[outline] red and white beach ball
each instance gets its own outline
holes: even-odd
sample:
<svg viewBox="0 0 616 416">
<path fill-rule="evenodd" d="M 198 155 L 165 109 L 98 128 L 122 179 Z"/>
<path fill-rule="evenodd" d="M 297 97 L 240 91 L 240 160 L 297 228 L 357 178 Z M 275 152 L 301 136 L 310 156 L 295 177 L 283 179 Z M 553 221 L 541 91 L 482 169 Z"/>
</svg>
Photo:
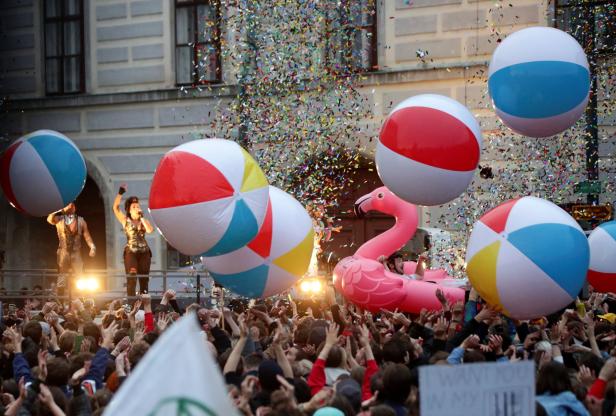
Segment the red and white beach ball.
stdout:
<svg viewBox="0 0 616 416">
<path fill-rule="evenodd" d="M 178 146 L 167 153 L 162 159 L 155 172 L 149 196 L 149 209 L 158 228 L 167 241 L 179 251 L 187 255 L 217 256 L 237 250 L 255 238 L 265 218 L 269 195 L 267 179 L 255 160 L 237 143 L 222 139 L 195 140 Z"/>
<path fill-rule="evenodd" d="M 414 204 L 430 206 L 444 204 L 454 199 L 467 189 L 478 166 L 482 142 L 480 126 L 469 110 L 457 101 L 445 96 L 430 94 L 425 94 L 408 98 L 394 108 L 382 126 L 376 152 L 377 171 L 384 184 L 399 197 Z"/>
<path fill-rule="evenodd" d="M 50 130 L 39 130 L 20 138 L 8 147 L 0 159 L 0 183 L 5 196 L 13 207 L 20 211 L 33 216 L 45 216 L 64 207 L 75 200 L 82 190 L 85 184 L 87 171 L 85 161 L 77 146 L 66 136 L 58 132 Z"/>
<path fill-rule="evenodd" d="M 616 292 L 616 221 L 612 221 L 601 224 L 593 230 L 588 239 L 590 247 L 590 264 L 588 272 L 588 281 L 598 292 Z"/>
</svg>

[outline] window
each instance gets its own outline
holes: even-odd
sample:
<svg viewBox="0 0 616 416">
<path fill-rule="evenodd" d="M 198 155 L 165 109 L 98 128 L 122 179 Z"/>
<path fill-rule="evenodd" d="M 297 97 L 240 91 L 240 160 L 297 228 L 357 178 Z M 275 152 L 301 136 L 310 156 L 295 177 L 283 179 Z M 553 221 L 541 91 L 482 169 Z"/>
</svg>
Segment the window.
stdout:
<svg viewBox="0 0 616 416">
<path fill-rule="evenodd" d="M 84 30 L 83 7 L 83 0 L 44 0 L 45 72 L 45 88 L 48 95 L 80 93 L 84 91 L 84 69 L 83 36 Z"/>
<path fill-rule="evenodd" d="M 377 54 L 377 15 L 376 0 L 342 0 L 338 2 L 332 2 L 333 6 L 328 11 L 328 17 L 326 21 L 326 51 L 325 56 L 328 69 L 333 72 L 342 73 L 372 71 L 378 69 Z"/>
<path fill-rule="evenodd" d="M 595 1 L 579 0 L 556 0 L 556 13 L 555 26 L 569 33 L 573 36 L 586 48 L 587 52 L 593 55 L 598 56 L 613 54 L 616 49 L 616 15 L 616 4 L 610 0 L 599 0 Z"/>
<path fill-rule="evenodd" d="M 176 8 L 176 84 L 181 85 L 194 85 L 220 82 L 221 78 L 220 57 L 220 13 L 218 1 L 204 0 L 175 0 Z"/>
</svg>

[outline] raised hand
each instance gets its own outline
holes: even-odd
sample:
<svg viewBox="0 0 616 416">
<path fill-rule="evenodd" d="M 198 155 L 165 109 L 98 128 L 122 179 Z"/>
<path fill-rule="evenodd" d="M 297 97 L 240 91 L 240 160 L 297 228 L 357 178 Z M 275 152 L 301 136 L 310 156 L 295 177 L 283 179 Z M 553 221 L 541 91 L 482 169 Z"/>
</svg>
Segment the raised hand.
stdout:
<svg viewBox="0 0 616 416">
<path fill-rule="evenodd" d="M 497 354 L 502 354 L 502 349 L 503 339 L 501 336 L 497 335 L 489 335 L 488 339 L 489 341 L 489 345 L 492 351 Z"/>
<path fill-rule="evenodd" d="M 48 372 L 47 369 L 47 358 L 48 352 L 45 350 L 40 350 L 37 355 L 39 371 L 40 371 L 40 377 L 41 381 L 45 381 L 47 377 Z"/>
<path fill-rule="evenodd" d="M 327 329 L 326 332 L 326 337 L 325 344 L 331 346 L 329 347 L 336 345 L 338 342 L 338 336 L 339 326 L 335 323 L 331 323 Z"/>
<path fill-rule="evenodd" d="M 437 319 L 436 323 L 433 328 L 434 336 L 439 339 L 446 339 L 447 337 L 447 331 L 449 327 L 450 323 L 446 318 L 441 316 Z"/>
<path fill-rule="evenodd" d="M 465 349 L 478 349 L 480 344 L 480 337 L 474 334 L 469 336 L 463 341 L 463 342 L 461 346 Z"/>
<path fill-rule="evenodd" d="M 592 370 L 584 365 L 580 365 L 579 370 L 577 374 L 577 378 L 579 382 L 583 384 L 586 388 L 590 388 L 590 387 L 594 382 L 596 380 L 596 376 L 593 370 Z"/>
</svg>

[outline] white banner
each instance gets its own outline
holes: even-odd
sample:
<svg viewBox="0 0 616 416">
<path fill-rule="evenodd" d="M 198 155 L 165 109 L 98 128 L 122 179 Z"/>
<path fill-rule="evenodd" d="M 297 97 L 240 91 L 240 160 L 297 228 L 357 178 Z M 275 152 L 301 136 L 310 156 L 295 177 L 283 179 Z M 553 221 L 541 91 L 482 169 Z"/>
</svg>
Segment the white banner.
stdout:
<svg viewBox="0 0 616 416">
<path fill-rule="evenodd" d="M 462 414 L 477 416 L 535 416 L 535 370 L 534 363 L 529 360 L 517 363 L 488 363 L 468 364 L 449 366 L 424 366 L 419 368 L 420 413 L 423 416 L 458 416 Z"/>
<path fill-rule="evenodd" d="M 227 397 L 227 390 L 221 373 L 205 343 L 194 313 L 183 317 L 168 329 L 139 362 L 134 372 L 130 374 L 104 412 L 104 416 L 146 416 L 166 416 L 181 415 L 204 416 L 229 416 L 238 414 Z"/>
</svg>

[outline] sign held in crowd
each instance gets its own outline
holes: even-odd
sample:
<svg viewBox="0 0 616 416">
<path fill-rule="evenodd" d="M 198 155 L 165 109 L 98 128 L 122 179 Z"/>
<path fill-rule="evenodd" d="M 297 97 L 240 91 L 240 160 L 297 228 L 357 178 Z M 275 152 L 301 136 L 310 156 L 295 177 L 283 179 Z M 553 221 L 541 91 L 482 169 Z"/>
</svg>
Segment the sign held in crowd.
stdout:
<svg viewBox="0 0 616 416">
<path fill-rule="evenodd" d="M 420 407 L 422 416 L 448 416 L 459 415 L 462 410 L 467 414 L 471 414 L 475 416 L 535 416 L 535 368 L 533 362 L 526 361 L 518 363 L 489 363 L 469 364 L 454 366 L 422 366 L 419 371 Z"/>
</svg>

